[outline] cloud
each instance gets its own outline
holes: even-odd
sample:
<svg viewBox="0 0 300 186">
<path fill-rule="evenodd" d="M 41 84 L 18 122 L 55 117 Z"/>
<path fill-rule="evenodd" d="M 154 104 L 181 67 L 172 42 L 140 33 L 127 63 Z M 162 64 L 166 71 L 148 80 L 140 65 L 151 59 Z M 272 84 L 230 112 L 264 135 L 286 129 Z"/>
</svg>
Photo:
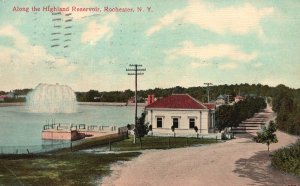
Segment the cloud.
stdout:
<svg viewBox="0 0 300 186">
<path fill-rule="evenodd" d="M 234 63 L 228 63 L 224 64 L 221 64 L 219 67 L 219 69 L 236 69 L 238 66 L 238 64 Z"/>
<path fill-rule="evenodd" d="M 44 47 L 37 45 L 31 45 L 28 41 L 27 37 L 20 32 L 17 28 L 11 25 L 5 25 L 7 26 L 3 26 L 0 30 L 0 36 L 7 37 L 13 40 L 13 45 L 11 46 L 1 46 L 0 44 L 1 51 L 3 51 L 0 55 L 0 64 L 11 63 L 11 62 L 18 63 L 18 65 L 24 66 L 28 65 L 37 64 L 43 63 L 51 61 L 53 66 L 56 67 L 64 67 L 69 64 L 68 63 L 65 59 L 58 59 L 54 56 L 48 54 Z"/>
<path fill-rule="evenodd" d="M 207 60 L 217 58 L 226 58 L 230 60 L 247 62 L 252 60 L 256 58 L 257 56 L 256 52 L 253 52 L 249 54 L 244 52 L 239 49 L 239 47 L 231 44 L 211 44 L 204 46 L 196 46 L 190 41 L 186 41 L 179 44 L 181 45 L 180 47 L 169 50 L 166 52 L 169 60 L 173 60 L 180 57 L 187 57 L 195 59 L 203 60 Z"/>
<path fill-rule="evenodd" d="M 206 67 L 212 65 L 208 63 L 202 63 L 192 62 L 191 65 L 192 67 L 197 68 L 201 68 Z"/>
<path fill-rule="evenodd" d="M 9 37 L 9 38 L 13 38 L 14 44 L 15 47 L 19 49 L 24 49 L 24 46 L 25 48 L 28 42 L 28 39 L 23 35 L 14 27 L 10 25 L 7 25 L 5 26 L 0 27 L 0 36 Z"/>
<path fill-rule="evenodd" d="M 208 2 L 194 0 L 190 0 L 185 8 L 179 10 L 175 10 L 161 18 L 158 23 L 154 25 L 146 31 L 146 35 L 149 36 L 165 27 L 178 22 L 183 23 L 193 24 L 198 26 L 201 28 L 220 34 L 231 33 L 239 35 L 243 35 L 247 34 L 251 32 L 255 32 L 259 35 L 262 35 L 263 33 L 260 23 L 262 19 L 273 14 L 273 7 L 261 8 L 257 8 L 249 3 L 245 3 L 239 6 L 231 6 L 219 8 Z"/>
<path fill-rule="evenodd" d="M 81 42 L 83 43 L 87 43 L 94 44 L 98 41 L 105 37 L 109 38 L 110 36 L 111 38 L 112 34 L 111 24 L 117 22 L 118 20 L 118 16 L 117 18 L 116 14 L 108 14 L 107 16 L 103 17 L 101 21 L 99 21 L 93 20 L 88 23 L 86 30 L 82 33 L 81 38 Z"/>
<path fill-rule="evenodd" d="M 256 63 L 252 65 L 254 66 L 252 67 L 258 68 L 264 65 L 261 63 Z"/>
<path fill-rule="evenodd" d="M 77 71 L 77 66 L 70 64 L 67 60 L 63 59 L 59 59 L 52 55 L 48 53 L 44 47 L 38 45 L 34 46 L 29 43 L 27 37 L 20 32 L 17 27 L 10 25 L 5 25 L 0 28 L 0 36 L 10 38 L 14 43 L 10 46 L 6 46 L 0 45 L 0 50 L 2 51 L 0 54 L 0 63 L 1 67 L 0 72 L 0 80 L 7 83 L 2 84 L 2 89 L 9 89 L 12 87 L 32 87 L 33 84 L 37 84 L 41 82 L 53 83 L 60 82 L 63 78 L 67 76 L 72 72 Z"/>
</svg>

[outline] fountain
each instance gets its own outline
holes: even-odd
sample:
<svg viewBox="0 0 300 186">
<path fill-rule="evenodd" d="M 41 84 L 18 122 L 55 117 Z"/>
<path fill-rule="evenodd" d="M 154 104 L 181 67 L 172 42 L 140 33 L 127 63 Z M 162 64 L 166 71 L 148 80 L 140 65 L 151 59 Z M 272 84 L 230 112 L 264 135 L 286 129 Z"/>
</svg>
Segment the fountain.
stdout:
<svg viewBox="0 0 300 186">
<path fill-rule="evenodd" d="M 69 86 L 56 84 L 55 85 L 51 84 L 44 84 L 40 83 L 35 89 L 28 94 L 26 100 L 27 100 L 26 105 L 29 112 L 42 113 L 73 113 L 77 111 L 77 107 L 76 96 L 74 92 Z"/>
</svg>

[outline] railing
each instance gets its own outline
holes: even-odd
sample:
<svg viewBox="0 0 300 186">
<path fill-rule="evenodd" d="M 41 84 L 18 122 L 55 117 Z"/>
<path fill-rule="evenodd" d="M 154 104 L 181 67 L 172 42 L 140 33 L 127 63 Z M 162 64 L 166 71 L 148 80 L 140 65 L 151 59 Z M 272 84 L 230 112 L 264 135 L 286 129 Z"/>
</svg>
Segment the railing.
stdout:
<svg viewBox="0 0 300 186">
<path fill-rule="evenodd" d="M 38 145 L 20 146 L 0 146 L 0 154 L 28 154 L 32 153 L 36 154 L 37 153 L 41 153 L 48 152 L 60 149 L 69 148 L 70 148 L 70 141 L 65 140 L 67 141 L 62 141 L 59 143 L 46 144 Z"/>
<path fill-rule="evenodd" d="M 21 146 L 0 146 L 0 154 L 32 154 L 43 153 L 64 149 L 66 149 L 70 151 L 92 148 L 96 146 L 107 145 L 114 142 L 120 141 L 127 138 L 128 137 L 127 132 L 125 133 L 117 133 L 103 136 L 75 141 L 65 140 L 45 140 L 44 139 L 43 144 L 39 145 Z"/>
<path fill-rule="evenodd" d="M 132 139 L 128 139 L 128 133 L 113 134 L 87 139 L 80 140 L 71 142 L 72 141 L 62 141 L 60 144 L 56 143 L 51 144 L 51 141 L 49 140 L 42 145 L 30 146 L 20 146 L 0 147 L 0 154 L 27 154 L 44 153 L 64 149 L 70 151 L 85 150 L 95 152 L 123 151 L 139 150 L 146 149 L 164 149 L 181 147 L 202 145 L 206 144 L 215 143 L 220 140 L 217 136 L 214 138 L 205 138 L 204 136 L 194 137 L 174 137 L 170 136 L 166 137 L 156 136 L 147 136 L 141 139 L 137 139 L 135 144 L 133 144 Z"/>
</svg>

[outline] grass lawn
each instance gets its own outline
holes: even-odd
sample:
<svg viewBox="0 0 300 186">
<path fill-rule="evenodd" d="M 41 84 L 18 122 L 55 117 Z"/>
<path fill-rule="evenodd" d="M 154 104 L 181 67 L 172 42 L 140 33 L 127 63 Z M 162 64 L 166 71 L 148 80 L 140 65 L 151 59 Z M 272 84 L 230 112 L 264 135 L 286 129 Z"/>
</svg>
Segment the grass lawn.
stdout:
<svg viewBox="0 0 300 186">
<path fill-rule="evenodd" d="M 114 151 L 131 151 L 143 149 L 160 149 L 177 148 L 181 147 L 194 146 L 198 145 L 205 144 L 217 143 L 218 142 L 214 139 L 190 138 L 178 137 L 163 137 L 147 136 L 142 138 L 142 146 L 139 139 L 137 137 L 136 142 L 136 144 L 133 144 L 133 136 L 128 139 L 121 141 L 113 143 L 112 142 L 111 149 Z"/>
<path fill-rule="evenodd" d="M 135 152 L 130 153 L 110 154 L 100 154 L 78 153 L 52 154 L 53 155 L 4 155 L 0 156 L 0 185 L 51 185 L 99 185 L 99 182 L 102 177 L 110 173 L 110 169 L 109 165 L 118 161 L 127 161 L 134 157 L 138 156 L 141 153 Z"/>
<path fill-rule="evenodd" d="M 141 152 L 126 152 L 103 154 L 86 153 L 82 151 L 70 152 L 70 149 L 63 149 L 47 154 L 9 155 L 0 155 L 0 185 L 72 185 L 99 185 L 101 178 L 110 173 L 110 165 L 118 161 L 127 161 L 134 157 L 138 156 Z M 126 139 L 122 141 L 117 142 L 115 138 L 109 139 L 93 139 L 74 147 L 73 150 L 87 149 L 91 148 L 106 147 L 107 151 L 109 150 L 109 145 L 104 145 L 104 143 L 111 142 L 111 151 L 132 151 L 144 149 L 165 149 L 216 143 L 216 139 L 211 139 L 172 137 L 156 137 L 148 136 L 143 138 L 142 139 L 142 146 L 138 138 L 136 144 L 133 144 L 133 138 Z"/>
</svg>

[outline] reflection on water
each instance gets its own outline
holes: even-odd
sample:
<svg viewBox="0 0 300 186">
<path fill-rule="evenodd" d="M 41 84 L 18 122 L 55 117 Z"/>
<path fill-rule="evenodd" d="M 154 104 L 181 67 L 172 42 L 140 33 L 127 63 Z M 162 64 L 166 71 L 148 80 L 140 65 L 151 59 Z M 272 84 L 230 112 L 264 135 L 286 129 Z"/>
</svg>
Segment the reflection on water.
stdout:
<svg viewBox="0 0 300 186">
<path fill-rule="evenodd" d="M 134 123 L 134 107 L 128 106 L 100 106 L 78 105 L 78 112 L 74 113 L 69 113 L 65 114 L 59 113 L 31 113 L 26 111 L 25 106 L 20 106 L 0 107 L 0 146 L 21 146 L 42 145 L 41 133 L 44 125 L 46 124 L 46 121 L 50 121 L 54 120 L 60 123 L 71 123 L 93 125 L 109 125 L 124 126 L 130 123 Z M 140 115 L 144 107 L 138 107 L 138 115 Z"/>
</svg>

